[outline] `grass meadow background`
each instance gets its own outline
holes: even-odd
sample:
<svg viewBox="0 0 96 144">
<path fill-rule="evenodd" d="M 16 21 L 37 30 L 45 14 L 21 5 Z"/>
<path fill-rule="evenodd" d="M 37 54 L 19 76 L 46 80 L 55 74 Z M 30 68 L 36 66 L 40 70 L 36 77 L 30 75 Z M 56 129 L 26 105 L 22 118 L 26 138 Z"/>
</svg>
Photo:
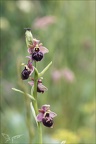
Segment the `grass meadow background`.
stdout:
<svg viewBox="0 0 96 144">
<path fill-rule="evenodd" d="M 46 1 L 38 0 L 1 0 L 0 3 L 1 10 L 0 17 L 1 17 L 0 24 L 0 35 L 1 39 L 0 41 L 1 45 L 0 48 L 1 68 L 0 72 L 1 80 L 1 127 L 0 132 L 1 138 L 1 143 L 4 144 L 4 143 L 11 144 L 12 142 L 12 137 L 18 135 L 22 134 L 21 138 L 14 139 L 14 144 L 19 143 L 27 144 L 29 140 L 28 131 L 26 123 L 26 106 L 28 109 L 29 102 L 23 95 L 15 92 L 10 88 L 14 87 L 20 89 L 24 86 L 30 94 L 31 87 L 27 84 L 27 81 L 22 81 L 20 77 L 21 72 L 22 68 L 21 64 L 22 62 L 27 63 L 27 59 L 26 56 L 28 55 L 25 40 L 25 32 L 24 28 L 31 27 L 33 36 L 38 39 L 40 39 L 44 46 L 45 46 L 49 49 L 49 53 L 44 55 L 44 59 L 40 63 L 38 62 L 37 66 L 40 72 L 52 59 L 53 63 L 49 70 L 44 75 L 43 83 L 49 90 L 43 94 L 38 94 L 39 107 L 44 104 L 50 104 L 53 111 L 57 113 L 58 116 L 54 119 L 54 128 L 52 129 L 47 128 L 42 125 L 43 131 L 43 138 L 44 144 L 54 144 L 58 143 L 59 144 L 63 141 L 66 141 L 67 144 L 95 144 L 95 119 L 95 75 L 95 32 L 96 28 L 95 17 L 95 0 L 44 0 Z M 35 123 L 32 115 L 31 119 L 32 127 L 32 131 L 34 132 Z M 7 134 L 7 138 L 9 137 L 11 138 L 7 141 L 3 134 Z"/>
</svg>

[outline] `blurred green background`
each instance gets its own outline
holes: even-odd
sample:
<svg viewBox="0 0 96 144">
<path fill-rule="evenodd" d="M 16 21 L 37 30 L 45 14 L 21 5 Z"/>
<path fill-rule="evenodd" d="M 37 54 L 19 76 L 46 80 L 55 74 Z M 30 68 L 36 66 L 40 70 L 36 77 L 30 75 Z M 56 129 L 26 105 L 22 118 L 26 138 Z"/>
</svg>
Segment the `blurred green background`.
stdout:
<svg viewBox="0 0 96 144">
<path fill-rule="evenodd" d="M 37 65 L 40 72 L 52 59 L 53 64 L 44 76 L 43 83 L 47 88 L 48 86 L 48 91 L 43 94 L 38 94 L 38 99 L 39 107 L 44 104 L 51 104 L 51 110 L 57 113 L 58 116 L 54 119 L 54 128 L 52 129 L 47 128 L 42 125 L 43 131 L 43 138 L 44 144 L 55 143 L 53 144 L 64 142 L 72 144 L 95 144 L 95 77 L 95 4 L 96 4 L 95 0 L 59 0 L 46 0 L 44 1 L 40 0 L 36 1 L 26 0 L 1 0 L 0 5 L 1 9 L 0 12 L 1 22 L 0 20 L 1 42 L 0 50 L 1 58 L 1 68 L 0 72 L 1 78 L 1 131 L 0 135 L 1 143 L 5 143 L 12 144 L 12 137 L 18 135 L 22 134 L 21 138 L 14 139 L 13 143 L 21 143 L 25 144 L 29 142 L 28 130 L 27 128 L 28 124 L 26 119 L 26 114 L 29 114 L 26 108 L 30 110 L 29 104 L 29 100 L 27 99 L 21 94 L 15 92 L 10 88 L 14 87 L 20 89 L 24 86 L 30 94 L 31 87 L 27 84 L 27 81 L 21 81 L 20 77 L 20 73 L 23 68 L 21 65 L 22 62 L 27 63 L 28 58 L 27 60 L 26 56 L 28 55 L 25 40 L 25 32 L 24 28 L 31 27 L 33 36 L 38 39 L 40 39 L 44 46 L 49 49 L 49 53 L 45 55 L 43 60 Z M 33 126 L 36 126 L 32 115 L 30 122 L 32 123 L 32 132 L 34 131 Z M 8 141 L 8 136 L 10 137 Z"/>
</svg>

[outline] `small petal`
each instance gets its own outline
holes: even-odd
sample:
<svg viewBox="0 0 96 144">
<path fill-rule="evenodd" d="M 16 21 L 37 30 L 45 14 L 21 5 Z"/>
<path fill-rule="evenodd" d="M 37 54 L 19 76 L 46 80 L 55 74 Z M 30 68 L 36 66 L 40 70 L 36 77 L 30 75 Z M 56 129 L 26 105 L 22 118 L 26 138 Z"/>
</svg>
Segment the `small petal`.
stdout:
<svg viewBox="0 0 96 144">
<path fill-rule="evenodd" d="M 40 122 L 42 121 L 44 113 L 43 115 L 43 113 L 39 113 L 37 116 L 37 121 Z"/>
</svg>

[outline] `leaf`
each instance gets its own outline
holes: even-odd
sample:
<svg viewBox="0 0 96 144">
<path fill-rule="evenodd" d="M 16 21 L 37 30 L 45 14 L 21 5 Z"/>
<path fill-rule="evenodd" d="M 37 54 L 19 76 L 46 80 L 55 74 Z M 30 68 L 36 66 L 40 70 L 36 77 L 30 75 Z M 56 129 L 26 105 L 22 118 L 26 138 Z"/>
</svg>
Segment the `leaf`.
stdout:
<svg viewBox="0 0 96 144">
<path fill-rule="evenodd" d="M 38 127 L 38 123 L 36 114 L 34 108 L 32 104 L 32 102 L 30 102 L 30 106 L 34 117 L 37 125 Z"/>
<path fill-rule="evenodd" d="M 25 94 L 30 98 L 33 100 L 35 100 L 35 98 L 31 95 L 20 90 L 15 88 L 12 88 L 12 90 L 13 90 L 20 93 Z"/>
<path fill-rule="evenodd" d="M 51 65 L 52 64 L 52 60 L 43 70 L 42 72 L 38 74 L 39 78 L 40 76 L 41 78 L 48 69 Z"/>
<path fill-rule="evenodd" d="M 25 93 L 27 96 L 33 100 L 35 100 L 35 98 L 31 95 L 27 93 Z"/>
<path fill-rule="evenodd" d="M 21 93 L 25 93 L 24 92 L 18 89 L 14 88 L 11 89 L 13 90 Z"/>
</svg>

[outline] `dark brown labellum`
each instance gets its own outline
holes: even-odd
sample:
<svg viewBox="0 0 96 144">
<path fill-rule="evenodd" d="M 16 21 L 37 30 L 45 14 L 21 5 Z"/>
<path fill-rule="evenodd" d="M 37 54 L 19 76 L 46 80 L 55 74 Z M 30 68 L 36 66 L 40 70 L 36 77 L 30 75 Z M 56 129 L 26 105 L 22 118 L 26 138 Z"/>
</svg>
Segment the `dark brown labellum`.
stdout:
<svg viewBox="0 0 96 144">
<path fill-rule="evenodd" d="M 37 61 L 41 61 L 43 57 L 43 53 L 39 51 L 34 51 L 32 55 L 32 59 Z"/>
<path fill-rule="evenodd" d="M 25 80 L 29 78 L 30 70 L 29 72 L 27 68 L 26 70 L 26 66 L 25 69 L 22 71 L 21 76 L 22 80 Z"/>
<path fill-rule="evenodd" d="M 42 93 L 44 93 L 44 90 L 40 89 L 37 85 L 37 92 Z"/>
<path fill-rule="evenodd" d="M 47 127 L 52 127 L 53 123 L 53 119 L 49 119 L 46 117 L 42 119 L 42 123 Z"/>
</svg>

